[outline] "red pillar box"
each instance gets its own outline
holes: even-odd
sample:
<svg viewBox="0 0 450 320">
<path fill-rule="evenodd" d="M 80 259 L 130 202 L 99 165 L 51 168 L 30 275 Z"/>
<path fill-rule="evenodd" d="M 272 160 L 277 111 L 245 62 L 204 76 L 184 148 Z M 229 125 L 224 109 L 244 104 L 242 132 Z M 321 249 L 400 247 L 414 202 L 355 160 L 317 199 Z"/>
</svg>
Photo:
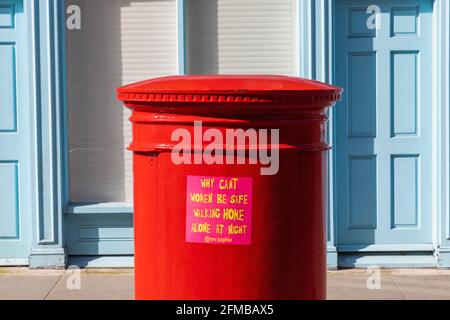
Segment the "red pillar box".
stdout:
<svg viewBox="0 0 450 320">
<path fill-rule="evenodd" d="M 330 148 L 326 141 L 327 110 L 341 97 L 342 89 L 310 80 L 278 76 L 187 76 L 155 79 L 118 88 L 118 97 L 132 111 L 133 139 L 130 150 L 134 152 L 136 299 L 197 300 L 326 299 L 326 183 L 327 153 Z"/>
</svg>

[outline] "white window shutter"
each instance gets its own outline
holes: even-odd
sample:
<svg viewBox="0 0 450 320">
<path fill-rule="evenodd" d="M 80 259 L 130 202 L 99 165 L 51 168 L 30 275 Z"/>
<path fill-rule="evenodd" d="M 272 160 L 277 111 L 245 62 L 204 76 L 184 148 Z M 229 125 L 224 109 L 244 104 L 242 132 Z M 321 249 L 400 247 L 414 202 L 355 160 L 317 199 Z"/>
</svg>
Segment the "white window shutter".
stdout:
<svg viewBox="0 0 450 320">
<path fill-rule="evenodd" d="M 187 0 L 187 28 L 188 50 L 188 65 L 190 74 L 270 74 L 293 75 L 297 74 L 296 21 L 296 0 L 215 0 L 211 1 L 199 0 Z"/>
<path fill-rule="evenodd" d="M 132 202 L 132 154 L 126 149 L 131 141 L 131 127 L 129 123 L 129 111 L 124 109 L 121 103 L 116 100 L 115 88 L 133 82 L 177 73 L 176 0 L 73 0 L 69 4 L 80 5 L 82 16 L 82 29 L 77 31 L 67 31 L 67 49 L 69 144 L 70 197 L 72 202 Z"/>
</svg>

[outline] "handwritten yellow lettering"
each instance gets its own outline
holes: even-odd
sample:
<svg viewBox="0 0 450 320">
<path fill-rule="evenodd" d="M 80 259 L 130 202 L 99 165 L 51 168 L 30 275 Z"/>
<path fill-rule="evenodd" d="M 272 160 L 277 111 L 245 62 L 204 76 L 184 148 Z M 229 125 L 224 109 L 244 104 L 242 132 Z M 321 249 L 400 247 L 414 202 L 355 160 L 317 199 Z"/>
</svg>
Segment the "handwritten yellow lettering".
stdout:
<svg viewBox="0 0 450 320">
<path fill-rule="evenodd" d="M 192 225 L 191 232 L 194 233 L 205 233 L 210 234 L 211 229 L 211 225 L 208 223 L 202 223 L 204 224 L 197 223 L 193 223 Z"/>
<path fill-rule="evenodd" d="M 221 216 L 221 210 L 217 208 L 209 209 L 210 208 L 205 208 L 199 209 L 201 208 L 195 208 L 194 210 L 193 208 L 194 217 L 199 218 L 207 218 L 212 219 L 210 218 L 219 219 Z"/>
<path fill-rule="evenodd" d="M 212 204 L 213 202 L 213 194 L 207 194 L 195 193 L 191 193 L 190 196 L 191 202 L 198 203 L 208 204 Z"/>
<path fill-rule="evenodd" d="M 232 195 L 230 199 L 230 204 L 243 204 L 247 205 L 248 203 L 248 195 L 240 194 L 242 195 Z"/>
<path fill-rule="evenodd" d="M 223 210 L 223 219 L 225 220 L 244 221 L 244 211 L 243 209 L 239 209 L 227 208 Z"/>
<path fill-rule="evenodd" d="M 227 195 L 223 194 L 217 194 L 217 204 L 226 204 L 227 202 Z"/>
<path fill-rule="evenodd" d="M 212 179 L 201 179 L 201 184 L 202 188 L 214 188 L 214 184 L 215 178 L 210 178 Z"/>
<path fill-rule="evenodd" d="M 230 225 L 228 228 L 228 234 L 231 235 L 245 235 L 247 232 L 247 225 L 239 226 Z"/>
<path fill-rule="evenodd" d="M 239 179 L 237 178 L 233 178 L 229 179 L 221 179 L 219 185 L 220 189 L 223 190 L 237 190 L 237 185 L 239 181 Z"/>
<path fill-rule="evenodd" d="M 217 224 L 216 227 L 216 234 L 222 235 L 223 233 L 224 227 L 226 227 L 222 224 Z"/>
</svg>

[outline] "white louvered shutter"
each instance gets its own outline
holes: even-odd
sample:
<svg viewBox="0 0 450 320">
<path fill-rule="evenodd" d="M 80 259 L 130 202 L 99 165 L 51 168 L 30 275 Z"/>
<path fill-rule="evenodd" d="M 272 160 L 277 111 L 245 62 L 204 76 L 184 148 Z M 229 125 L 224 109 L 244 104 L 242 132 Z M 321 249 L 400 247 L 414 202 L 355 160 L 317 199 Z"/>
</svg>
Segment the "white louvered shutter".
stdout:
<svg viewBox="0 0 450 320">
<path fill-rule="evenodd" d="M 131 140 L 131 127 L 128 120 L 130 114 L 115 97 L 115 88 L 136 81 L 177 73 L 177 51 L 176 6 L 175 0 L 74 0 L 66 3 L 79 5 L 82 13 L 82 31 L 67 31 L 67 53 L 68 91 L 70 198 L 72 202 L 132 202 L 132 155 L 126 148 Z"/>
<path fill-rule="evenodd" d="M 295 7 L 296 0 L 187 0 L 187 29 L 189 74 L 269 74 L 295 75 L 297 71 L 297 61 Z"/>
</svg>

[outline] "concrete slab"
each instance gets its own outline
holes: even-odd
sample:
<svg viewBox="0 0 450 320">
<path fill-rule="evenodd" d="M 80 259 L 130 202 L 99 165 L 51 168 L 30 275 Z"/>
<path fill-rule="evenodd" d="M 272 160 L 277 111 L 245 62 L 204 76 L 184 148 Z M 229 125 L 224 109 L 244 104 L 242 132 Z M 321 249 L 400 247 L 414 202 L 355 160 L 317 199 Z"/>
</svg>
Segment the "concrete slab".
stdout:
<svg viewBox="0 0 450 320">
<path fill-rule="evenodd" d="M 102 274 L 82 273 L 79 284 L 80 284 L 79 289 L 77 287 L 77 280 L 70 275 L 63 275 L 46 299 L 50 300 L 132 300 L 134 297 L 134 276 L 130 274 L 120 274 L 114 273 Z"/>
<path fill-rule="evenodd" d="M 61 275 L 51 273 L 36 275 L 29 275 L 6 272 L 0 272 L 0 300 L 44 300 L 48 295 L 61 277 Z"/>
<path fill-rule="evenodd" d="M 73 272 L 61 270 L 30 270 L 23 268 L 0 268 L 0 300 L 13 300 L 17 299 L 34 300 L 48 299 L 53 300 L 132 300 L 134 295 L 134 271 L 130 269 L 87 269 L 79 271 L 80 291 L 76 287 L 77 282 Z M 328 296 L 330 300 L 415 299 L 437 299 L 450 300 L 450 270 L 416 269 L 406 269 L 402 270 L 380 270 L 381 289 L 370 290 L 367 285 L 369 275 L 366 270 L 352 270 L 332 271 L 328 272 Z"/>
<path fill-rule="evenodd" d="M 392 278 L 407 299 L 419 300 L 450 300 L 450 275 L 426 275 L 408 276 L 391 274 Z"/>
<path fill-rule="evenodd" d="M 380 277 L 380 288 L 370 288 L 373 286 L 368 286 L 368 274 L 364 271 L 355 271 L 334 271 L 328 273 L 328 288 L 327 292 L 329 300 L 394 300 L 405 299 L 405 297 L 391 277 L 389 273 L 381 272 Z"/>
</svg>

